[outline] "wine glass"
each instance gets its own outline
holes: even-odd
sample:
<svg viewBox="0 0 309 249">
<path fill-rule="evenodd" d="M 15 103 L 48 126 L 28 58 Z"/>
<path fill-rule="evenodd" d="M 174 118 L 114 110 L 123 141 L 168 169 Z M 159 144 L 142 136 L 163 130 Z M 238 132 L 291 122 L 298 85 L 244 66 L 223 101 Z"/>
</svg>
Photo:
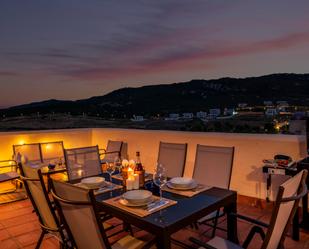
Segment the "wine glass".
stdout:
<svg viewBox="0 0 309 249">
<path fill-rule="evenodd" d="M 162 188 L 166 183 L 167 181 L 166 170 L 163 166 L 162 164 L 157 164 L 157 168 L 156 166 L 153 176 L 153 183 L 159 187 L 160 191 L 160 201 L 162 201 Z"/>
<path fill-rule="evenodd" d="M 117 172 L 120 173 L 121 172 L 122 162 L 121 158 L 118 156 L 117 155 L 114 159 L 114 161 L 115 169 L 119 171 Z"/>
<path fill-rule="evenodd" d="M 116 168 L 114 163 L 107 163 L 106 171 L 109 175 L 110 178 L 111 188 L 113 187 L 112 184 L 112 175 L 115 171 Z"/>
</svg>

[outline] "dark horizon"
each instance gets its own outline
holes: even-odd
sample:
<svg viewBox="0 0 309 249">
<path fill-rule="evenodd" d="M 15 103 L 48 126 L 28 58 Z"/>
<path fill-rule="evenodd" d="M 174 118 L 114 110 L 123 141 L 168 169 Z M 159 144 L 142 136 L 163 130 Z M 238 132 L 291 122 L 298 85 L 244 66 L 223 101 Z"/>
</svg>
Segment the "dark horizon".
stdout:
<svg viewBox="0 0 309 249">
<path fill-rule="evenodd" d="M 39 103 L 52 100 L 63 101 L 76 101 L 89 99 L 95 97 L 99 97 L 112 93 L 112 92 L 126 88 L 140 88 L 144 86 L 150 86 L 169 85 L 175 84 L 186 83 L 192 81 L 199 80 L 214 81 L 228 78 L 237 79 L 243 79 L 256 78 L 265 77 L 273 75 L 293 75 L 297 73 L 273 73 L 271 74 L 255 76 L 237 77 L 230 77 L 228 76 L 216 78 L 206 79 L 192 79 L 188 81 L 180 82 L 179 82 L 159 83 L 155 84 L 144 85 L 136 87 L 124 87 L 116 89 L 113 90 L 104 94 L 100 94 L 93 96 L 86 96 L 85 98 L 79 99 L 54 99 L 56 98 L 44 99 L 40 100 L 26 103 L 22 103 L 17 105 L 9 106 L 0 106 L 0 109 L 5 109 L 13 107 L 27 105 L 37 103 Z M 296 74 L 299 75 L 309 75 L 309 71 L 308 73 Z"/>
</svg>

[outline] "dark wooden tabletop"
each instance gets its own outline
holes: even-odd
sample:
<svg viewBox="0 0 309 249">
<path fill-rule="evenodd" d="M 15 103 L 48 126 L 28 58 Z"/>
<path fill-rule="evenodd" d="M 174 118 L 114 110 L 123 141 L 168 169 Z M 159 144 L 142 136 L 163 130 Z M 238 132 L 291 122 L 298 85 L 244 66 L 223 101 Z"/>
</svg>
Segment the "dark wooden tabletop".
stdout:
<svg viewBox="0 0 309 249">
<path fill-rule="evenodd" d="M 113 197 L 123 194 L 122 190 L 117 190 L 110 193 L 101 194 L 96 196 L 97 203 L 99 207 L 114 216 L 130 224 L 134 225 L 151 233 L 157 237 L 157 244 L 158 248 L 170 248 L 170 236 L 174 233 L 221 207 L 225 207 L 228 216 L 227 220 L 228 226 L 228 239 L 237 243 L 237 223 L 236 218 L 229 213 L 236 213 L 236 207 L 237 193 L 233 191 L 214 187 L 190 198 L 167 192 L 163 192 L 163 197 L 177 201 L 177 204 L 157 212 L 145 217 L 140 217 L 131 213 L 123 211 L 123 210 L 105 203 L 103 201 L 113 196 Z M 157 195 L 157 189 L 149 189 Z"/>
</svg>

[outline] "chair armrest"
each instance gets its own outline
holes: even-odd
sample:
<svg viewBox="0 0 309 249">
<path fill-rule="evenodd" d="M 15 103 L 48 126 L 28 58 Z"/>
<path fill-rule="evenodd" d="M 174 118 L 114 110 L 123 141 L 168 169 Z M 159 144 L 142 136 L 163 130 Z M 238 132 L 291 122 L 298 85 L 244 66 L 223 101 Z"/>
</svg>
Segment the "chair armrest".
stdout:
<svg viewBox="0 0 309 249">
<path fill-rule="evenodd" d="M 100 155 L 111 154 L 116 153 L 120 153 L 120 151 L 104 151 L 106 152 L 100 153 Z"/>
<path fill-rule="evenodd" d="M 239 214 L 233 213 L 231 213 L 231 215 L 235 216 L 240 219 L 244 220 L 257 225 L 267 228 L 269 227 L 269 224 L 265 223 L 255 219 Z"/>
<path fill-rule="evenodd" d="M 188 239 L 195 244 L 206 249 L 218 249 L 205 243 L 195 238 L 191 237 Z"/>
</svg>

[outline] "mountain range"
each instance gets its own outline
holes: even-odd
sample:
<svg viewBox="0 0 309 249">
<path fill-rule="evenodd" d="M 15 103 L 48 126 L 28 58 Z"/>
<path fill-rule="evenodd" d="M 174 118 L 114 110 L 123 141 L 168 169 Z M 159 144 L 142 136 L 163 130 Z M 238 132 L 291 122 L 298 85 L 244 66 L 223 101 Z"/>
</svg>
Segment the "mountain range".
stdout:
<svg viewBox="0 0 309 249">
<path fill-rule="evenodd" d="M 116 90 L 105 95 L 92 97 L 91 98 L 72 101 L 57 100 L 53 99 L 45 101 L 16 106 L 0 110 L 0 114 L 11 116 L 23 114 L 26 115 L 36 113 L 56 113 L 69 112 L 72 114 L 80 114 L 85 113 L 89 115 L 99 115 L 105 117 L 130 117 L 133 115 L 154 115 L 158 114 L 162 115 L 173 112 L 187 112 L 206 111 L 210 108 L 225 108 L 236 107 L 238 103 L 247 103 L 250 105 L 262 105 L 264 101 L 286 101 L 290 104 L 309 106 L 309 74 L 273 74 L 258 77 L 238 78 L 224 78 L 209 80 L 198 79 L 179 83 L 146 86 L 135 88 L 128 87 Z"/>
</svg>

